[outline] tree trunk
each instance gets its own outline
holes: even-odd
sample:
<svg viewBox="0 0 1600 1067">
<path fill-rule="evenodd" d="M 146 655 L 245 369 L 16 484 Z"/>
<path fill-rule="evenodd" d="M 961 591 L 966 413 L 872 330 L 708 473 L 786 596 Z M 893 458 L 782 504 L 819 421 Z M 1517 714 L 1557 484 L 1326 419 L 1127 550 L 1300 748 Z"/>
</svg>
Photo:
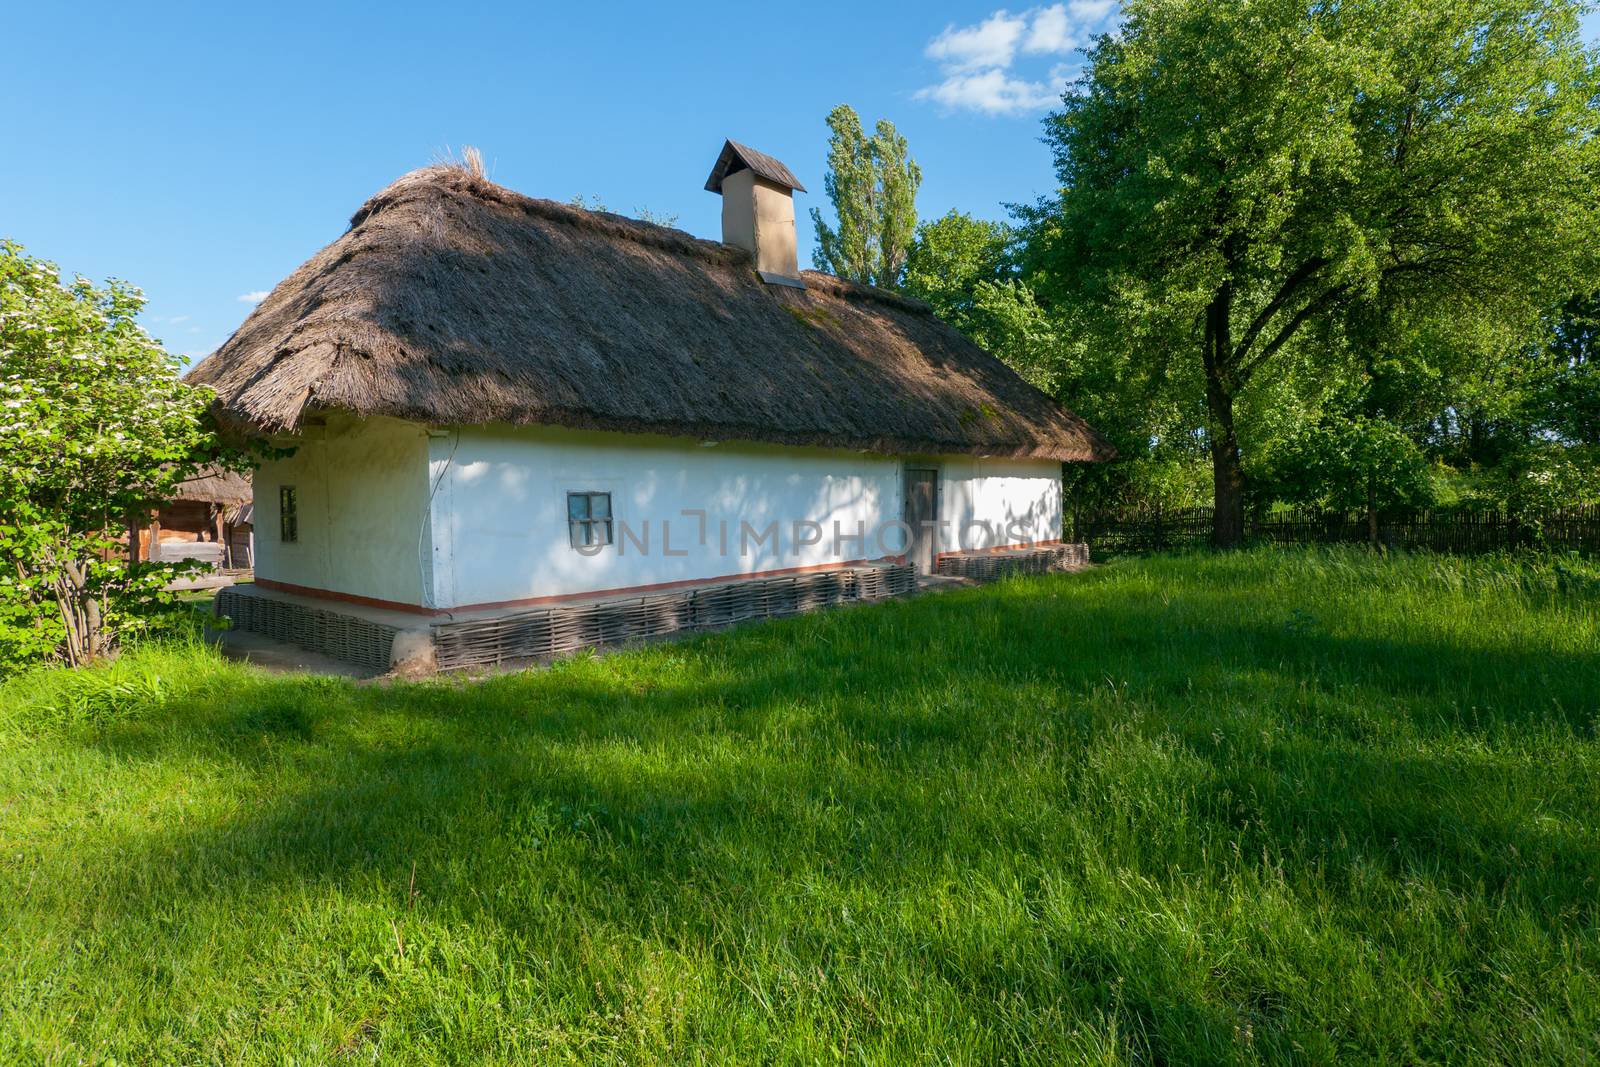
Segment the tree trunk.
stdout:
<svg viewBox="0 0 1600 1067">
<path fill-rule="evenodd" d="M 1233 360 L 1231 333 L 1231 286 L 1225 283 L 1206 311 L 1204 360 L 1211 449 L 1214 477 L 1213 541 L 1217 548 L 1237 548 L 1243 543 L 1245 531 L 1244 516 L 1245 481 L 1234 420 L 1232 383 L 1228 374 Z"/>
<path fill-rule="evenodd" d="M 1224 436 L 1213 438 L 1211 449 L 1214 472 L 1214 484 L 1213 543 L 1220 548 L 1236 548 L 1243 544 L 1245 533 L 1244 502 L 1245 481 L 1237 438 L 1230 427 Z"/>
</svg>

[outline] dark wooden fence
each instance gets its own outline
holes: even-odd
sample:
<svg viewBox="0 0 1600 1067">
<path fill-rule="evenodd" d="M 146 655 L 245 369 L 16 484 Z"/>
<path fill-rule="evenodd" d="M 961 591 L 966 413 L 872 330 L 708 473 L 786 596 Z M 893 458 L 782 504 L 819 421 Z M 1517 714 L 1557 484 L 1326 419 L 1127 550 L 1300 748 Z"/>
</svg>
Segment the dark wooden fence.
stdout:
<svg viewBox="0 0 1600 1067">
<path fill-rule="evenodd" d="M 1590 506 L 1555 510 L 1532 516 L 1514 516 L 1493 512 L 1444 511 L 1382 516 L 1379 523 L 1379 541 L 1386 546 L 1468 553 L 1527 547 L 1600 553 L 1600 507 Z M 1136 552 L 1202 546 L 1210 543 L 1212 508 L 1187 509 L 1069 516 L 1075 541 L 1087 542 L 1097 552 Z M 1285 544 L 1367 543 L 1370 537 L 1366 516 L 1281 512 L 1246 520 L 1249 536 L 1260 541 Z"/>
</svg>

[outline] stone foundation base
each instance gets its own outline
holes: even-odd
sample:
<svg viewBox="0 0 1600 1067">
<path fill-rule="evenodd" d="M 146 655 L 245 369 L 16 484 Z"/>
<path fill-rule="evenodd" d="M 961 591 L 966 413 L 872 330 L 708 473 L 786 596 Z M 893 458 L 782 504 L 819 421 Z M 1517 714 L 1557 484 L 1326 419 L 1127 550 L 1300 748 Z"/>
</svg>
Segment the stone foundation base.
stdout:
<svg viewBox="0 0 1600 1067">
<path fill-rule="evenodd" d="M 736 580 L 636 596 L 598 598 L 466 618 L 427 618 L 279 594 L 250 584 L 219 590 L 215 610 L 238 627 L 380 672 L 408 675 L 549 658 L 573 651 L 811 611 L 832 605 L 907 595 L 916 589 L 917 577 L 910 564 L 882 563 L 808 573 Z M 1072 570 L 1089 562 L 1085 544 L 1058 544 L 1006 551 L 950 554 L 938 559 L 937 574 L 978 580 Z"/>
</svg>

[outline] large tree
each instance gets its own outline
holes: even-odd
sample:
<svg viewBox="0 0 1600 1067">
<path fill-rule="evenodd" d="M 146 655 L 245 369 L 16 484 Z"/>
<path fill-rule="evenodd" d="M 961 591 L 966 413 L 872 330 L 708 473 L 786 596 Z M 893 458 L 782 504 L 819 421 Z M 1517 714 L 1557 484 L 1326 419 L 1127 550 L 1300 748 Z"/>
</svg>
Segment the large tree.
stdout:
<svg viewBox="0 0 1600 1067">
<path fill-rule="evenodd" d="M 899 287 L 916 228 L 915 197 L 921 181 L 921 168 L 910 158 L 907 141 L 888 120 L 879 120 L 872 136 L 868 137 L 855 110 L 847 105 L 838 105 L 827 118 L 830 135 L 825 191 L 833 206 L 837 222 L 830 227 L 818 209 L 811 209 L 818 240 L 812 257 L 819 268 L 846 278 L 890 289 Z"/>
<path fill-rule="evenodd" d="M 1508 323 L 1530 323 L 1578 283 L 1595 242 L 1593 67 L 1579 37 L 1576 0 L 1359 0 L 1330 4 L 1301 0 L 1129 0 L 1121 33 L 1097 41 L 1084 76 L 1045 125 L 1057 162 L 1061 193 L 1031 213 L 1030 275 L 1042 297 L 1144 320 L 1143 333 L 1187 354 L 1203 371 L 1207 439 L 1212 460 L 1218 545 L 1237 545 L 1244 532 L 1245 475 L 1235 408 L 1251 386 L 1309 358 L 1298 348 L 1319 331 L 1332 375 L 1331 354 L 1355 349 L 1329 340 L 1350 316 L 1417 323 L 1440 317 L 1502 331 Z"/>
</svg>

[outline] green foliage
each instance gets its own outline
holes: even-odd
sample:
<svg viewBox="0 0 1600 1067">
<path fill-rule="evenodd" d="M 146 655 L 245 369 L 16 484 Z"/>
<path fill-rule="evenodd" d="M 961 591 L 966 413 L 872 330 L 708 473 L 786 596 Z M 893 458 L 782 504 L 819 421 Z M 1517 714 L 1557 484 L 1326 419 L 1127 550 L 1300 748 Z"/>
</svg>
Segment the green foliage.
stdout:
<svg viewBox="0 0 1600 1067">
<path fill-rule="evenodd" d="M 1557 447 L 1546 445 L 1521 450 L 1492 470 L 1481 486 L 1495 505 L 1532 520 L 1540 513 L 1551 509 L 1600 504 L 1600 447 L 1590 446 Z"/>
<path fill-rule="evenodd" d="M 1012 279 L 999 283 L 980 280 L 973 289 L 973 307 L 974 337 L 1037 388 L 1054 393 L 1061 390 L 1081 365 L 1082 348 L 1068 326 L 1041 308 L 1031 289 L 1020 281 Z"/>
<path fill-rule="evenodd" d="M 903 290 L 930 303 L 936 313 L 1008 364 L 1034 386 L 1063 400 L 1116 444 L 1122 461 L 1113 465 L 1074 466 L 1066 474 L 1073 506 L 1087 511 L 1116 507 L 1190 507 L 1209 503 L 1209 488 L 1202 483 L 1198 437 L 1184 431 L 1184 419 L 1170 401 L 1175 392 L 1160 382 L 1161 365 L 1141 365 L 1126 345 L 1101 348 L 1072 308 L 1044 307 L 1018 271 L 1015 231 L 1007 225 L 953 212 L 921 224 L 908 263 Z M 1107 356 L 1113 352 L 1125 357 L 1120 361 Z"/>
<path fill-rule="evenodd" d="M 1427 376 L 1412 392 L 1413 413 L 1401 422 L 1434 459 L 1452 468 L 1451 479 L 1465 505 L 1512 511 L 1529 519 L 1548 507 L 1589 503 L 1595 500 L 1596 457 L 1600 450 L 1600 374 L 1596 374 L 1593 298 L 1579 296 L 1547 316 L 1543 332 L 1530 339 L 1509 334 L 1489 341 L 1486 351 L 1460 354 L 1473 344 L 1473 337 L 1441 332 L 1429 341 L 1434 351 L 1418 362 L 1426 365 Z"/>
<path fill-rule="evenodd" d="M 189 564 L 127 564 L 115 534 L 174 494 L 179 483 L 219 450 L 205 416 L 211 393 L 182 383 L 178 364 L 134 320 L 144 301 L 138 290 L 115 280 L 100 289 L 81 277 L 63 285 L 54 266 L 28 256 L 18 244 L 0 244 L 0 448 L 6 459 L 0 470 L 0 671 L 47 657 L 78 665 L 111 654 L 119 637 L 140 629 L 172 602 L 162 587 Z"/>
<path fill-rule="evenodd" d="M 1344 514 L 1362 510 L 1373 504 L 1380 512 L 1400 508 L 1426 508 L 1439 501 L 1430 460 L 1410 437 L 1387 420 L 1355 415 L 1323 418 L 1288 439 L 1271 458 L 1258 487 L 1263 499 Z"/>
<path fill-rule="evenodd" d="M 1210 503 L 1209 475 L 1203 471 L 1203 440 L 1192 429 L 1196 416 L 1184 407 L 1185 390 L 1174 387 L 1169 377 L 1175 368 L 1118 342 L 1107 344 L 1097 337 L 1092 319 L 1076 308 L 1042 305 L 1027 282 L 1014 278 L 1000 282 L 980 281 L 974 286 L 970 335 L 1036 387 L 1061 400 L 1114 443 L 1120 456 L 1114 464 L 1070 465 L 1065 476 L 1074 507 L 1087 512 L 1112 508 L 1191 507 Z"/>
<path fill-rule="evenodd" d="M 829 226 L 818 209 L 811 209 L 818 240 L 813 256 L 817 268 L 845 278 L 889 289 L 898 289 L 916 229 L 915 197 L 921 181 L 921 169 L 909 156 L 908 144 L 889 120 L 879 120 L 871 138 L 865 135 L 858 115 L 849 105 L 839 105 L 827 117 L 830 135 L 825 191 L 834 209 L 837 225 Z"/>
<path fill-rule="evenodd" d="M 1542 351 L 1543 358 L 1534 364 L 1525 412 L 1528 423 L 1537 431 L 1562 444 L 1600 448 L 1600 297 L 1589 295 L 1568 300 L 1554 322 L 1550 343 Z"/>
<path fill-rule="evenodd" d="M 1351 348 L 1343 374 L 1323 376 L 1320 391 L 1310 396 L 1295 388 L 1264 390 L 1267 412 L 1251 412 L 1255 432 L 1246 436 L 1253 450 L 1253 494 L 1259 504 L 1281 503 L 1342 514 L 1364 511 L 1373 525 L 1381 512 L 1432 507 L 1444 501 L 1434 459 L 1423 445 L 1433 414 L 1452 396 L 1450 363 L 1461 363 L 1457 348 L 1431 330 L 1401 330 L 1392 319 L 1348 331 L 1345 340 Z"/>
<path fill-rule="evenodd" d="M 1593 887 L 1600 796 L 1600 567 L 1570 559 L 1251 551 L 1243 555 L 1163 557 L 776 622 L 486 679 L 372 686 L 230 666 L 202 648 L 142 646 L 106 669 L 28 676 L 0 690 L 0 1060 L 9 1063 L 698 1063 L 1581 1063 L 1600 1054 L 1600 905 Z"/>
<path fill-rule="evenodd" d="M 1201 423 L 1215 464 L 1220 538 L 1223 516 L 1241 517 L 1244 485 L 1238 406 L 1292 378 L 1308 402 L 1362 367 L 1365 354 L 1397 343 L 1370 324 L 1401 325 L 1403 336 L 1441 327 L 1469 340 L 1455 354 L 1503 352 L 1502 337 L 1535 332 L 1544 311 L 1578 287 L 1594 253 L 1595 78 L 1577 26 L 1581 5 L 1567 0 L 1479 0 L 1445 6 L 1416 0 L 1376 0 L 1334 5 L 1278 0 L 1221 5 L 1200 0 L 1132 0 L 1122 31 L 1095 44 L 1085 80 L 1046 125 L 1062 184 L 1060 196 L 1028 212 L 1027 278 L 1043 304 L 1075 308 L 1096 342 L 1087 351 L 1117 362 L 1116 347 L 1133 348 L 1157 363 L 1180 359 L 1194 369 L 1162 379 L 1205 405 Z"/>
<path fill-rule="evenodd" d="M 9 699 L 0 717 L 0 736 L 9 731 L 27 737 L 80 728 L 98 729 L 116 725 L 185 691 L 191 682 L 215 672 L 220 665 L 215 651 L 203 642 L 203 618 L 197 611 L 176 611 L 168 617 L 172 623 L 157 634 L 145 633 L 129 644 L 129 653 L 86 670 L 67 671 L 37 666 L 21 671 L 0 683 Z"/>
<path fill-rule="evenodd" d="M 908 294 L 928 302 L 942 319 L 974 338 L 985 332 L 985 317 L 979 303 L 982 287 L 1006 284 L 1016 275 L 1011 246 L 1014 238 L 1011 228 L 1003 223 L 977 219 L 970 215 L 952 210 L 942 217 L 920 223 L 907 260 L 903 289 Z"/>
</svg>

